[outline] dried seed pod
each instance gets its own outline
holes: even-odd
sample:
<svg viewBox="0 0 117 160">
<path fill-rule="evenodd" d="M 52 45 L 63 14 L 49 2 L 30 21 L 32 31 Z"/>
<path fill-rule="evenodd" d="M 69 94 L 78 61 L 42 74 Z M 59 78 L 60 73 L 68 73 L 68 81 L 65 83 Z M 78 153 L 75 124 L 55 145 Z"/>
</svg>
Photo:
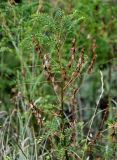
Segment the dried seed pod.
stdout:
<svg viewBox="0 0 117 160">
<path fill-rule="evenodd" d="M 53 72 L 52 74 L 52 70 L 51 67 L 52 69 L 50 62 L 49 54 L 45 54 L 47 55 L 44 55 L 43 59 L 43 63 L 44 73 L 47 80 L 51 82 L 53 87 L 56 93 L 59 89 L 59 86 L 57 82 L 56 81 L 54 74 Z"/>
<path fill-rule="evenodd" d="M 76 47 L 76 39 L 73 39 L 72 43 L 71 54 L 70 61 L 67 67 L 70 68 L 71 68 L 72 65 L 75 59 Z"/>
<path fill-rule="evenodd" d="M 43 122 L 42 113 L 34 104 L 35 103 L 30 102 L 32 103 L 29 103 L 30 108 L 32 111 L 32 112 L 36 119 L 39 126 L 42 127 L 43 126 Z"/>
<path fill-rule="evenodd" d="M 66 81 L 68 79 L 67 76 L 66 70 L 63 68 L 61 71 L 61 76 L 64 81 Z"/>
<path fill-rule="evenodd" d="M 78 62 L 77 66 L 77 70 L 81 71 L 79 70 L 81 69 L 83 62 L 84 64 L 84 50 L 85 52 L 84 47 L 81 51 L 81 52 Z"/>
<path fill-rule="evenodd" d="M 46 54 L 45 56 L 44 54 L 43 61 L 43 68 L 46 70 L 50 70 L 50 62 L 48 54 Z"/>
<path fill-rule="evenodd" d="M 97 44 L 96 46 L 96 40 L 93 40 L 92 50 L 93 54 L 93 57 L 87 71 L 87 73 L 91 73 L 92 70 L 97 56 L 96 53 Z"/>
<path fill-rule="evenodd" d="M 38 41 L 34 36 L 32 40 L 34 44 L 34 45 L 35 52 L 38 54 L 39 58 L 43 59 L 42 58 L 42 56 L 41 47 Z"/>
<path fill-rule="evenodd" d="M 91 63 L 88 68 L 87 72 L 90 73 L 91 73 L 92 70 L 97 56 L 96 53 L 94 53 Z"/>
</svg>

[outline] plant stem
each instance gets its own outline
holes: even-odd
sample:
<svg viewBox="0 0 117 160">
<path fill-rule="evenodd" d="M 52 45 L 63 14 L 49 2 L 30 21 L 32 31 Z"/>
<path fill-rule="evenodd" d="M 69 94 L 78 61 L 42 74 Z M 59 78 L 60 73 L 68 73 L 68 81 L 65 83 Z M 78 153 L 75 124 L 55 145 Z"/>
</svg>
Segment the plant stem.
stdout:
<svg viewBox="0 0 117 160">
<path fill-rule="evenodd" d="M 64 96 L 63 83 L 62 81 L 61 83 L 61 107 L 62 113 L 61 117 L 62 123 L 61 131 L 63 135 L 63 146 L 65 149 L 65 156 L 66 160 L 69 160 L 68 153 L 66 147 L 66 141 L 65 128 L 64 114 L 64 99 L 63 101 Z"/>
</svg>

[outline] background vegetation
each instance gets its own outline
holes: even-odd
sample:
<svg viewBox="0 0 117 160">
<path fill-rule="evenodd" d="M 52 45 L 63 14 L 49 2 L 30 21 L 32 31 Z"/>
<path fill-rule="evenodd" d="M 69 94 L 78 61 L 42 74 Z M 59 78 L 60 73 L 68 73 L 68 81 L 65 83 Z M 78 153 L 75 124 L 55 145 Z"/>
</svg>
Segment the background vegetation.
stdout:
<svg viewBox="0 0 117 160">
<path fill-rule="evenodd" d="M 52 0 L 43 1 L 43 0 L 22 0 L 17 1 L 9 0 L 0 0 L 0 57 L 1 61 L 0 66 L 0 103 L 1 107 L 0 116 L 0 125 L 1 131 L 0 133 L 1 159 L 6 160 L 26 160 L 24 159 L 35 160 L 41 159 L 48 160 L 96 160 L 116 160 L 117 158 L 117 98 L 117 20 L 117 2 L 113 0 L 109 1 L 103 0 Z"/>
</svg>

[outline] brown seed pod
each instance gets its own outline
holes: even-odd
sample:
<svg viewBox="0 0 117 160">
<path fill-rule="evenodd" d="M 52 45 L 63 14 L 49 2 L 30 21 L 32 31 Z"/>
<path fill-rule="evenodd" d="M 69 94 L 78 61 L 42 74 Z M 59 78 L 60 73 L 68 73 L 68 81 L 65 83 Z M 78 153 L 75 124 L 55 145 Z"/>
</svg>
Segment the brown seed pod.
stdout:
<svg viewBox="0 0 117 160">
<path fill-rule="evenodd" d="M 41 110 L 40 110 L 35 106 L 33 102 L 30 102 L 29 105 L 31 110 L 37 121 L 37 123 L 41 128 L 43 125 L 43 121 L 42 114 Z"/>
<path fill-rule="evenodd" d="M 38 41 L 34 36 L 32 39 L 32 41 L 34 45 L 34 49 L 37 54 L 38 54 L 39 58 L 43 59 L 42 58 L 42 54 L 41 47 Z"/>
<path fill-rule="evenodd" d="M 67 67 L 70 68 L 71 68 L 73 63 L 75 59 L 76 47 L 76 39 L 73 39 L 72 43 L 71 54 L 70 61 Z"/>
<path fill-rule="evenodd" d="M 87 73 L 91 73 L 92 70 L 95 62 L 96 60 L 97 54 L 96 56 L 96 51 L 97 45 L 96 44 L 96 40 L 94 38 L 92 46 L 93 57 L 87 71 Z"/>
</svg>

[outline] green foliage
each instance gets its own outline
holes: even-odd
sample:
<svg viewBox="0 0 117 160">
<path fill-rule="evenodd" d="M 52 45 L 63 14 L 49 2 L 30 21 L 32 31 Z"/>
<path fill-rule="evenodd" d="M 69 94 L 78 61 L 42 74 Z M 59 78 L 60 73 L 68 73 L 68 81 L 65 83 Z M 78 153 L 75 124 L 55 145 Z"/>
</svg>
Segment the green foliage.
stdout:
<svg viewBox="0 0 117 160">
<path fill-rule="evenodd" d="M 18 159 L 48 159 L 46 160 L 55 159 L 89 159 L 93 156 L 93 159 L 116 159 L 116 122 L 116 115 L 115 111 L 117 106 L 116 97 L 116 92 L 115 88 L 117 87 L 116 79 L 117 37 L 117 24 L 116 20 L 117 6 L 105 1 L 97 0 L 70 0 L 64 1 L 60 0 L 52 1 L 54 0 L 45 1 L 41 0 L 38 2 L 37 0 L 31 1 L 25 0 L 20 4 L 15 4 L 5 1 L 0 1 L 0 57 L 1 61 L 0 68 L 0 103 L 2 111 L 0 113 L 0 121 L 1 131 L 0 135 L 2 147 L 1 152 L 3 160 Z M 75 58 L 70 69 L 68 65 L 70 61 L 72 64 L 73 49 L 75 49 Z M 80 64 L 79 76 L 74 77 L 75 71 Z M 109 108 L 109 113 L 106 120 L 102 118 L 108 108 Z M 87 71 L 90 65 L 94 72 L 90 76 Z M 97 105 L 98 99 L 105 103 L 100 107 L 101 104 Z M 63 78 L 64 75 L 63 70 L 67 73 L 68 79 Z M 76 111 L 71 111 L 75 102 L 76 106 Z M 72 119 L 77 110 L 78 122 L 76 117 Z M 71 98 L 76 97 L 76 101 L 71 102 Z M 95 56 L 94 52 L 96 52 L 97 58 L 95 63 Z M 78 88 L 78 93 L 73 93 Z M 105 101 L 104 97 L 110 97 Z M 85 49 L 84 53 L 80 50 Z M 47 59 L 44 61 L 44 56 Z M 84 57 L 81 57 L 82 53 Z M 100 69 L 102 74 L 100 75 Z M 107 108 L 103 108 L 105 105 Z"/>
</svg>

